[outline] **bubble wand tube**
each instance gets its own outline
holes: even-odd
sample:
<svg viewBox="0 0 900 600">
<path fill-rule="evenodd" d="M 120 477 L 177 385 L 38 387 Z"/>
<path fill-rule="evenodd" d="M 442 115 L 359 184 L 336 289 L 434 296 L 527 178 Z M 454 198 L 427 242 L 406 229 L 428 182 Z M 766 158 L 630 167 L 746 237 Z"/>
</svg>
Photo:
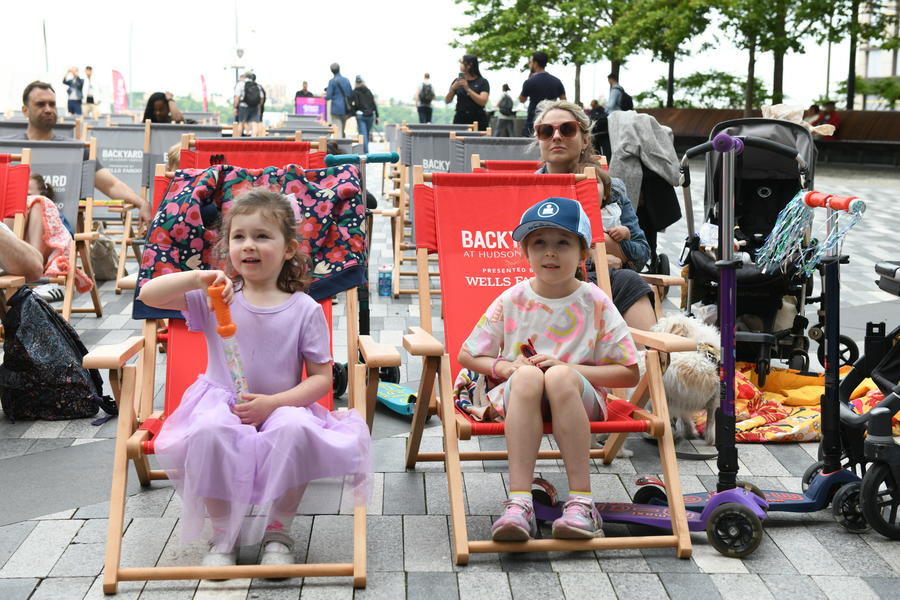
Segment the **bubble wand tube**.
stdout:
<svg viewBox="0 0 900 600">
<path fill-rule="evenodd" d="M 227 368 L 232 380 L 233 390 L 237 397 L 237 402 L 241 401 L 242 395 L 249 392 L 238 347 L 237 341 L 234 336 L 237 329 L 231 318 L 230 309 L 223 299 L 224 285 L 209 286 L 207 292 L 211 301 L 218 325 L 217 332 L 222 339 Z"/>
</svg>

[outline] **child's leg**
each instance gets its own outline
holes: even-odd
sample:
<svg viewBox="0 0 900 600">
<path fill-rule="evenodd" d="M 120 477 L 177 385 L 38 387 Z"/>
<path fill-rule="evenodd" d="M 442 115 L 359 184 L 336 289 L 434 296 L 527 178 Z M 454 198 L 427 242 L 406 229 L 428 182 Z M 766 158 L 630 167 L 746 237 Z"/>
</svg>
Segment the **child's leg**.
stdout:
<svg viewBox="0 0 900 600">
<path fill-rule="evenodd" d="M 544 373 L 536 367 L 524 366 L 516 371 L 514 377 L 510 380 L 509 399 L 506 410 L 505 431 L 508 448 L 511 492 L 530 492 L 534 473 L 534 468 L 543 432 L 543 420 L 541 410 L 541 403 L 544 393 Z"/>
<path fill-rule="evenodd" d="M 212 535 L 211 542 L 215 547 L 214 552 L 229 552 L 233 550 L 234 540 L 230 540 L 225 537 L 228 534 L 231 517 L 232 506 L 231 502 L 225 500 L 210 498 L 206 498 L 204 502 L 207 510 L 213 531 Z"/>
<path fill-rule="evenodd" d="M 40 201 L 35 201 L 28 213 L 25 231 L 25 241 L 30 245 L 36 248 L 41 254 L 44 265 L 45 265 L 51 249 L 45 245 L 44 238 L 43 213 L 43 207 Z"/>
<path fill-rule="evenodd" d="M 583 381 L 578 372 L 564 365 L 558 365 L 550 368 L 545 374 L 545 388 L 552 415 L 553 433 L 563 459 L 569 483 L 569 487 L 573 492 L 589 496 L 591 491 L 589 475 L 590 431 L 588 416 L 582 401 Z"/>
<path fill-rule="evenodd" d="M 308 484 L 303 484 L 289 489 L 273 502 L 269 522 L 265 531 L 282 531 L 289 534 L 291 529 L 292 523 L 299 504 Z"/>
</svg>

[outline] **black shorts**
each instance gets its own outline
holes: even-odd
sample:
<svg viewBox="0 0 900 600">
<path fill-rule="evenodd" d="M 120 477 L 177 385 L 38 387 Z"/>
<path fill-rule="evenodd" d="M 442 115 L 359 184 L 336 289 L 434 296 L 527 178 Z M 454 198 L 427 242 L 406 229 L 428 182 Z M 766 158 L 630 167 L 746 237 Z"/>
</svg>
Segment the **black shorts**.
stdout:
<svg viewBox="0 0 900 600">
<path fill-rule="evenodd" d="M 637 302 L 645 295 L 649 297 L 651 304 L 655 303 L 651 287 L 640 276 L 637 272 L 629 269 L 610 269 L 610 280 L 613 302 L 619 312 L 623 315 Z"/>
<path fill-rule="evenodd" d="M 238 113 L 238 122 L 247 123 L 260 122 L 260 106 L 239 106 Z"/>
</svg>

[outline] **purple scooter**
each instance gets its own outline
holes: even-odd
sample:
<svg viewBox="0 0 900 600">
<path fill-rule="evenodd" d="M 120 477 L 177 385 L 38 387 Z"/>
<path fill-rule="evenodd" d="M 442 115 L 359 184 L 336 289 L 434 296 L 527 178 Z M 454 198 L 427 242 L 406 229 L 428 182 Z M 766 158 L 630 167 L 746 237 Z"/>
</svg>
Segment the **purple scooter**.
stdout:
<svg viewBox="0 0 900 600">
<path fill-rule="evenodd" d="M 723 154 L 719 239 L 721 258 L 716 264 L 720 273 L 719 298 L 719 314 L 722 355 L 720 366 L 720 406 L 716 410 L 716 437 L 718 473 L 717 491 L 709 495 L 709 500 L 700 511 L 687 510 L 688 528 L 692 531 L 706 531 L 709 542 L 723 555 L 738 558 L 750 555 L 759 545 L 763 537 L 762 520 L 766 518 L 767 501 L 752 491 L 741 487 L 737 481 L 738 461 L 735 440 L 735 367 L 736 271 L 741 265 L 740 258 L 735 259 L 733 247 L 734 213 L 734 158 L 743 151 L 744 140 L 720 132 L 713 140 L 690 149 L 686 153 L 686 159 L 715 151 Z M 668 507 L 642 502 L 644 489 L 657 490 L 654 485 L 641 488 L 635 496 L 635 503 L 595 503 L 602 517 L 607 522 L 639 524 L 671 530 L 671 520 Z M 535 479 L 533 492 L 536 518 L 550 522 L 561 515 L 561 506 L 554 486 L 543 479 Z M 638 484 L 659 483 L 646 478 Z M 686 210 L 691 210 L 688 200 Z"/>
</svg>

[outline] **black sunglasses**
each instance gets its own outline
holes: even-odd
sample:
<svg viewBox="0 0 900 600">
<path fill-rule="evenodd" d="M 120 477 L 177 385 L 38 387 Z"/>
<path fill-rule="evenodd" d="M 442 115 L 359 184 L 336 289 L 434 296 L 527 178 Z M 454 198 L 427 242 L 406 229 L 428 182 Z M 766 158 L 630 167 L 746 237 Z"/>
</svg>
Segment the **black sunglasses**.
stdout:
<svg viewBox="0 0 900 600">
<path fill-rule="evenodd" d="M 535 129 L 536 135 L 539 140 L 545 141 L 550 139 L 554 136 L 557 129 L 561 137 L 566 138 L 570 138 L 575 136 L 579 132 L 580 128 L 576 121 L 567 121 L 557 125 L 545 124 L 536 125 Z"/>
</svg>

